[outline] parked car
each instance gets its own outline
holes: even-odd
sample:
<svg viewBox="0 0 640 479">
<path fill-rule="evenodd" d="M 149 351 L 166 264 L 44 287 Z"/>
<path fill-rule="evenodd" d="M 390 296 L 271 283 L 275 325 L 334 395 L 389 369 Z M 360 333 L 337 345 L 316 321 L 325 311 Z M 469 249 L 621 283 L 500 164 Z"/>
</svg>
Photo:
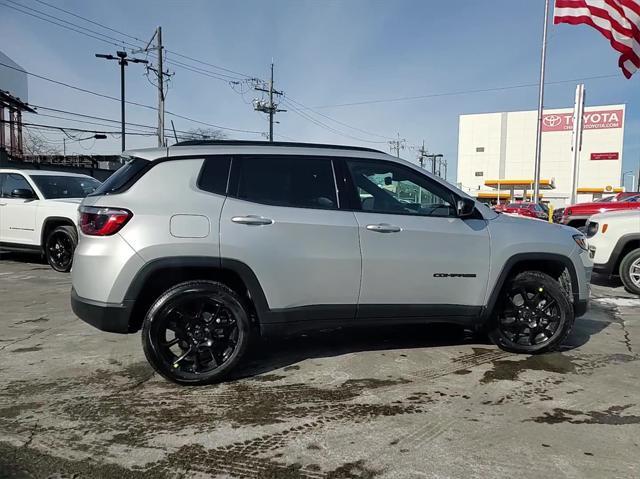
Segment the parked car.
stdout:
<svg viewBox="0 0 640 479">
<path fill-rule="evenodd" d="M 310 144 L 225 141 L 191 141 L 164 148 L 128 152 L 125 165 L 83 201 L 80 207 L 80 241 L 75 252 L 71 297 L 73 310 L 81 319 L 107 332 L 132 333 L 142 329 L 142 345 L 148 361 L 163 377 L 181 384 L 201 384 L 219 380 L 235 367 L 247 351 L 251 334 L 266 336 L 319 328 L 426 322 L 450 322 L 486 332 L 504 350 L 535 354 L 557 349 L 587 306 L 591 268 L 584 236 L 572 228 L 498 214 L 441 179 L 412 164 L 379 151 L 365 148 Z M 409 192 L 420 201 L 408 203 L 399 200 Z"/>
<path fill-rule="evenodd" d="M 565 207 L 560 223 L 577 228 L 585 226 L 586 222 L 592 215 L 609 211 L 615 211 L 633 209 L 640 209 L 640 195 L 622 197 L 616 201 L 602 201 L 586 203 L 581 203 Z"/>
<path fill-rule="evenodd" d="M 93 192 L 100 184 L 98 180 L 86 175 L 54 171 L 34 170 L 0 169 L 0 250 L 23 251 L 43 254 L 54 270 L 67 273 L 71 268 L 73 255 L 77 242 L 77 229 L 78 205 L 86 195 Z"/>
<path fill-rule="evenodd" d="M 593 215 L 588 221 L 586 226 L 590 255 L 594 262 L 594 271 L 610 276 L 619 275 L 627 291 L 640 295 L 640 210 L 627 210 Z"/>
<path fill-rule="evenodd" d="M 548 220 L 548 214 L 541 205 L 535 203 L 527 202 L 515 202 L 507 204 L 501 211 L 504 213 L 507 213 L 524 216 L 537 219 Z"/>
<path fill-rule="evenodd" d="M 626 199 L 640 195 L 640 192 L 620 192 L 616 194 L 611 196 L 598 199 L 593 202 L 612 202 L 625 201 Z"/>
</svg>

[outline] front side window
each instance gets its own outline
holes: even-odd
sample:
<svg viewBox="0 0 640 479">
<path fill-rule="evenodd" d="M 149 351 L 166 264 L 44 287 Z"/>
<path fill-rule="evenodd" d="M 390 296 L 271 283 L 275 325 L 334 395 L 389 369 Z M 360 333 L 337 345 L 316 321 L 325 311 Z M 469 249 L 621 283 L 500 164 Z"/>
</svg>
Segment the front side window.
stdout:
<svg viewBox="0 0 640 479">
<path fill-rule="evenodd" d="M 336 189 L 331 160 L 320 158 L 303 158 L 287 156 L 274 156 L 272 157 L 246 157 L 233 160 L 233 168 L 237 170 L 237 197 L 244 200 L 273 205 L 306 208 L 337 209 Z"/>
<path fill-rule="evenodd" d="M 25 189 L 33 192 L 32 188 L 24 176 L 14 173 L 7 173 L 4 178 L 4 180 L 2 183 L 2 197 L 9 198 L 13 190 L 18 189 Z"/>
<path fill-rule="evenodd" d="M 427 216 L 450 217 L 456 216 L 454 195 L 446 188 L 406 167 L 389 162 L 364 160 L 347 160 L 348 169 L 357 191 L 357 203 L 361 211 L 394 214 L 410 214 Z"/>
<path fill-rule="evenodd" d="M 31 177 L 43 195 L 45 199 L 70 198 L 83 198 L 92 193 L 102 184 L 97 180 L 93 178 L 85 176 L 65 176 L 43 175 L 31 175 Z"/>
</svg>

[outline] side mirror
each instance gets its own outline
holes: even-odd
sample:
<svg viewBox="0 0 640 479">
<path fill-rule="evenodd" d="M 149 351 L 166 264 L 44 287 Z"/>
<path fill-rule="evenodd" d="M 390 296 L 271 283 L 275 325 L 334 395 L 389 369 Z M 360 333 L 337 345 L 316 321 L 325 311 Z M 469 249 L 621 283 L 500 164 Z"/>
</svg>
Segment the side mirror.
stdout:
<svg viewBox="0 0 640 479">
<path fill-rule="evenodd" d="M 27 199 L 36 199 L 36 195 L 35 194 L 32 190 L 25 188 L 24 189 L 20 188 L 21 189 L 16 189 L 12 190 L 10 197 L 12 198 Z"/>
<path fill-rule="evenodd" d="M 459 198 L 456 204 L 456 208 L 458 217 L 466 217 L 470 216 L 474 213 L 475 207 L 475 201 L 469 198 Z"/>
</svg>

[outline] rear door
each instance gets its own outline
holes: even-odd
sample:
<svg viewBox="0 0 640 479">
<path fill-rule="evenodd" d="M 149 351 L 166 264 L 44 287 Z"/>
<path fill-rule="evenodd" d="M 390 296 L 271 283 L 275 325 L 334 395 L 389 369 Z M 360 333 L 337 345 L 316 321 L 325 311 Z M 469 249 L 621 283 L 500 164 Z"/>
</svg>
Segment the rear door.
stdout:
<svg viewBox="0 0 640 479">
<path fill-rule="evenodd" d="M 486 221 L 480 217 L 465 219 L 457 217 L 455 206 L 456 196 L 443 185 L 399 163 L 377 160 L 346 159 L 346 169 L 352 183 L 352 194 L 359 226 L 363 261 L 361 290 L 358 310 L 361 317 L 414 317 L 476 315 L 484 303 L 490 260 L 489 237 Z"/>
<path fill-rule="evenodd" d="M 0 220 L 0 235 L 3 242 L 28 245 L 38 245 L 41 239 L 36 237 L 36 209 L 38 204 L 38 200 L 15 198 L 11 197 L 11 192 L 15 189 L 28 189 L 35 193 L 33 188 L 27 180 L 24 175 L 17 173 L 6 173 L 3 181 L 0 202 L 1 215 Z"/>
<path fill-rule="evenodd" d="M 272 322 L 318 319 L 354 319 L 360 284 L 361 258 L 358 237 L 358 226 L 353 211 L 340 211 L 332 159 L 321 157 L 301 157 L 282 155 L 233 157 L 227 198 L 223 207 L 220 223 L 220 251 L 223 263 L 228 260 L 240 261 L 253 270 L 264 292 L 269 307 L 275 314 L 270 316 Z"/>
</svg>

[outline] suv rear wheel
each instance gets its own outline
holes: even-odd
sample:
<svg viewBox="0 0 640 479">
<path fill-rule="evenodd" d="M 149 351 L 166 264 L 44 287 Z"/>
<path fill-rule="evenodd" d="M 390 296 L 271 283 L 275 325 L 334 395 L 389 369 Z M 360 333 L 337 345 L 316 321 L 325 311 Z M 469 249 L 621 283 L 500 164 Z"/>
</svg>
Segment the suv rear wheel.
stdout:
<svg viewBox="0 0 640 479">
<path fill-rule="evenodd" d="M 619 274 L 625 288 L 628 292 L 640 295 L 640 248 L 628 252 L 620 263 Z"/>
<path fill-rule="evenodd" d="M 513 352 L 532 354 L 552 351 L 558 348 L 569 334 L 574 322 L 574 312 L 566 292 L 559 283 L 549 275 L 535 271 L 528 271 L 519 274 L 508 282 L 503 290 L 489 334 L 492 341 L 502 349 Z"/>
<path fill-rule="evenodd" d="M 142 341 L 145 354 L 152 367 L 162 376 L 176 383 L 196 385 L 215 382 L 223 378 L 239 363 L 247 348 L 250 332 L 249 316 L 241 298 L 232 290 L 222 283 L 210 281 L 189 281 L 174 286 L 159 297 L 150 308 L 144 320 L 142 330 Z"/>
<path fill-rule="evenodd" d="M 48 235 L 45 242 L 45 254 L 47 261 L 52 268 L 59 272 L 69 272 L 72 265 L 73 256 L 78 240 L 78 236 L 75 227 L 67 225 L 59 226 L 52 230 Z"/>
</svg>

